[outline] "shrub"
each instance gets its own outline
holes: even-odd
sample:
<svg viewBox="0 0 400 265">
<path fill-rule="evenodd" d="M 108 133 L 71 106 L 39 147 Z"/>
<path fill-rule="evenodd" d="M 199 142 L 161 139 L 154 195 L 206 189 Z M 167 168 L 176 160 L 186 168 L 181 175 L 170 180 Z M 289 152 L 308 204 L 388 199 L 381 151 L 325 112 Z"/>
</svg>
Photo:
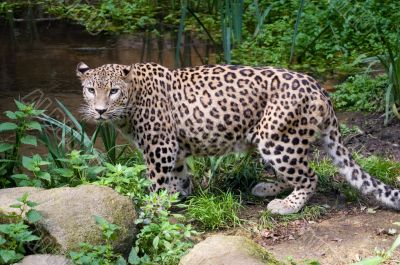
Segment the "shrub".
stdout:
<svg viewBox="0 0 400 265">
<path fill-rule="evenodd" d="M 387 76 L 385 75 L 378 76 L 375 78 L 371 78 L 370 76 L 363 74 L 365 75 L 358 75 L 348 78 L 347 81 L 337 86 L 335 92 L 331 94 L 334 105 L 337 109 L 351 111 L 364 111 L 368 112 L 377 111 L 383 111 L 383 107 L 385 89 L 387 85 Z"/>
</svg>

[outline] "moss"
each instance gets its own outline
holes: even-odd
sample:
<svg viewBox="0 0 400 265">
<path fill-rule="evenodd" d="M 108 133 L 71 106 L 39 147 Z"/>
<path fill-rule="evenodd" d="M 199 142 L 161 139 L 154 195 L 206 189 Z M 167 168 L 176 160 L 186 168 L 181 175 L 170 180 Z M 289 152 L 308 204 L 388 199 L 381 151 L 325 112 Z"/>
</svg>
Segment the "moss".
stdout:
<svg viewBox="0 0 400 265">
<path fill-rule="evenodd" d="M 245 239 L 246 242 L 244 242 L 247 246 L 248 253 L 252 256 L 253 256 L 259 259 L 269 265 L 284 265 L 284 263 L 279 261 L 270 253 L 264 248 L 260 246 L 260 245 L 254 242 L 250 239 Z"/>
</svg>

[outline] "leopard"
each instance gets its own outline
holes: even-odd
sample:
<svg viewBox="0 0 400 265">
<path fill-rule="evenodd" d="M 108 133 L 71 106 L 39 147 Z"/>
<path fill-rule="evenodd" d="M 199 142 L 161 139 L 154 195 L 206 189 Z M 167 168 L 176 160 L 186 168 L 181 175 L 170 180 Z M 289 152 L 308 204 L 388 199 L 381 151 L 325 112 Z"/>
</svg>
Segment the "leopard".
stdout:
<svg viewBox="0 0 400 265">
<path fill-rule="evenodd" d="M 316 191 L 318 177 L 310 166 L 309 159 L 311 145 L 318 137 L 323 144 L 324 148 L 348 183 L 360 191 L 363 195 L 388 208 L 400 210 L 400 191 L 373 177 L 359 166 L 343 143 L 333 105 L 328 94 L 319 83 L 310 75 L 272 66 L 258 67 L 231 65 L 207 65 L 174 69 L 170 69 L 156 63 L 135 63 L 131 65 L 113 64 L 105 64 L 93 69 L 83 62 L 77 65 L 76 72 L 82 84 L 84 103 L 81 111 L 84 119 L 97 122 L 110 122 L 142 152 L 147 169 L 147 177 L 151 180 L 150 193 L 165 189 L 170 193 L 178 193 L 183 197 L 189 196 L 193 187 L 186 160 L 190 156 L 219 156 L 234 152 L 245 152 L 249 150 L 257 150 L 262 159 L 276 171 L 277 177 L 271 181 L 261 182 L 252 187 L 252 194 L 259 197 L 274 197 L 267 205 L 267 210 L 274 214 L 289 214 L 299 212 Z M 283 198 L 277 196 L 284 191 L 288 191 L 287 196 Z"/>
</svg>

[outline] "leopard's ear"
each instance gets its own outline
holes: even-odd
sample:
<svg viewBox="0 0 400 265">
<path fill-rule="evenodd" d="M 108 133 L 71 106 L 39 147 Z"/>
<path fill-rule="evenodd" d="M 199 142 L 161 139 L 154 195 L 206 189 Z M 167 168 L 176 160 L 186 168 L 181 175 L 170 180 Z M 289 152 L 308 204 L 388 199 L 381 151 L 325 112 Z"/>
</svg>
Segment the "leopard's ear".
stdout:
<svg viewBox="0 0 400 265">
<path fill-rule="evenodd" d="M 132 65 L 128 65 L 130 66 L 126 66 L 122 69 L 123 77 L 127 77 L 131 71 L 132 67 Z"/>
<path fill-rule="evenodd" d="M 86 72 L 91 69 L 89 67 L 89 66 L 82 62 L 81 62 L 77 65 L 76 72 L 76 73 L 78 77 L 82 77 L 85 73 Z"/>
</svg>

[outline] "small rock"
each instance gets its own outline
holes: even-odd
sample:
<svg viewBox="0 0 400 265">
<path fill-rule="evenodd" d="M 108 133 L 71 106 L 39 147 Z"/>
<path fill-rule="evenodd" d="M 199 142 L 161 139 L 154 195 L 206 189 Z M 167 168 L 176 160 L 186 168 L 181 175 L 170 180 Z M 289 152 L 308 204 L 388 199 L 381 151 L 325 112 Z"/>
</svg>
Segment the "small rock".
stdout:
<svg viewBox="0 0 400 265">
<path fill-rule="evenodd" d="M 182 258 L 179 265 L 262 265 L 266 264 L 273 265 L 283 264 L 277 260 L 262 247 L 249 239 L 241 236 L 234 236 L 214 235 L 199 243 Z"/>
<path fill-rule="evenodd" d="M 132 201 L 127 197 L 120 195 L 112 189 L 108 187 L 93 185 L 83 185 L 74 188 L 66 187 L 46 190 L 34 188 L 13 188 L 0 190 L 0 207 L 1 211 L 8 213 L 16 210 L 8 206 L 15 203 L 17 198 L 21 197 L 25 192 L 29 192 L 29 200 L 39 203 L 36 209 L 43 215 L 43 219 L 37 223 L 38 234 L 43 238 L 36 247 L 44 252 L 48 248 L 54 253 L 59 253 L 63 254 L 73 250 L 79 250 L 79 243 L 84 242 L 94 245 L 103 244 L 101 229 L 95 224 L 95 215 L 101 216 L 111 223 L 118 225 L 120 228 L 119 234 L 113 244 L 114 250 L 120 253 L 127 254 L 131 248 L 135 232 L 135 225 L 136 213 Z"/>
<path fill-rule="evenodd" d="M 71 261 L 67 259 L 63 256 L 55 255 L 41 255 L 37 254 L 39 255 L 32 255 L 24 257 L 25 258 L 18 263 L 13 264 L 15 265 L 71 265 L 72 263 Z"/>
</svg>

